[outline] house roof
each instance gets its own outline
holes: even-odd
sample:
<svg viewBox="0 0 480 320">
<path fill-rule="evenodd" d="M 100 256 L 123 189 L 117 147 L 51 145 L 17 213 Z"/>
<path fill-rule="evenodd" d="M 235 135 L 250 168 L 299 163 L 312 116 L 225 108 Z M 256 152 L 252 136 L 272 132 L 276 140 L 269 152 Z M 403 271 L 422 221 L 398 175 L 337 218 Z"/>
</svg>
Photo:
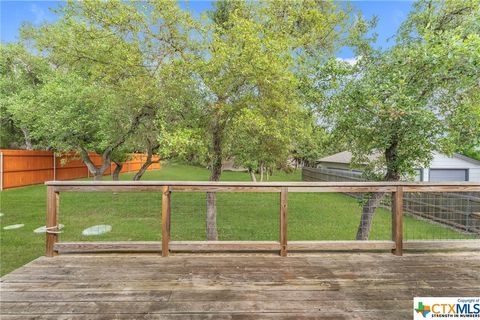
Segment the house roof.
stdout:
<svg viewBox="0 0 480 320">
<path fill-rule="evenodd" d="M 324 157 L 318 160 L 318 162 L 324 162 L 337 163 L 350 164 L 352 160 L 352 153 L 348 151 L 344 151 L 325 157 Z M 379 154 L 368 156 L 369 160 L 373 160 L 378 159 L 379 155 Z"/>
<path fill-rule="evenodd" d="M 352 153 L 348 151 L 344 151 L 328 156 L 324 157 L 316 161 L 319 162 L 339 163 L 346 164 L 350 164 L 352 160 Z M 480 161 L 461 154 L 456 153 L 451 156 L 471 163 L 476 165 L 480 165 Z M 368 157 L 371 161 L 372 160 L 378 159 L 379 155 L 380 154 L 375 154 L 377 155 L 372 155 Z"/>
<path fill-rule="evenodd" d="M 475 159 L 461 154 L 456 153 L 452 156 L 455 157 L 471 163 L 473 164 L 480 165 L 480 161 Z"/>
</svg>

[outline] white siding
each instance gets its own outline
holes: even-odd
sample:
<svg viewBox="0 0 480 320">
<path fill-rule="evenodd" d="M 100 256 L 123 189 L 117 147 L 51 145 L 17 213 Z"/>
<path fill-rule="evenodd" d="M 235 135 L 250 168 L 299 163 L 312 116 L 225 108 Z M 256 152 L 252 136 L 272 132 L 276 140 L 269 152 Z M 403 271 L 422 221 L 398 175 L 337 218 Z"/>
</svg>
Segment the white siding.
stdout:
<svg viewBox="0 0 480 320">
<path fill-rule="evenodd" d="M 480 182 L 480 165 L 454 156 L 452 157 L 447 157 L 446 155 L 436 152 L 433 154 L 433 159 L 430 165 L 430 168 L 437 169 L 468 169 L 469 181 L 474 182 Z M 326 162 L 320 161 L 317 163 L 317 167 L 333 169 L 351 170 L 349 164 L 342 163 Z M 429 168 L 423 168 L 423 181 L 430 181 Z M 418 181 L 417 179 L 414 180 Z"/>
<path fill-rule="evenodd" d="M 476 182 L 480 182 L 480 168 L 472 168 L 474 169 L 470 169 L 469 174 L 469 181 Z"/>
<path fill-rule="evenodd" d="M 480 165 L 475 164 L 465 160 L 455 157 L 448 157 L 445 155 L 438 153 L 434 153 L 434 157 L 431 163 L 430 168 L 439 169 L 469 169 L 469 181 L 480 182 Z M 425 168 L 424 173 L 424 181 L 429 181 L 429 170 Z"/>
</svg>

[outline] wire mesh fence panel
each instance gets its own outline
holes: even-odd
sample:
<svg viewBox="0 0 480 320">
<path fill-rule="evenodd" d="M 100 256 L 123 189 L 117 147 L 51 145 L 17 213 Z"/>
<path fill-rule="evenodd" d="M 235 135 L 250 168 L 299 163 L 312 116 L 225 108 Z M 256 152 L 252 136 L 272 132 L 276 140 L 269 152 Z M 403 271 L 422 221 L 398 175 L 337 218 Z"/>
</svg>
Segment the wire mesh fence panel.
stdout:
<svg viewBox="0 0 480 320">
<path fill-rule="evenodd" d="M 391 222 L 390 199 L 389 195 L 383 194 L 377 199 L 377 203 L 368 205 L 367 202 L 371 195 L 366 193 L 354 193 L 355 197 L 349 194 L 339 193 L 289 193 L 288 203 L 289 207 L 288 220 L 288 240 L 355 240 L 361 224 L 362 211 L 365 209 L 373 212 L 371 228 L 364 224 L 362 226 L 364 231 L 368 233 L 368 239 L 373 240 L 391 240 Z"/>
<path fill-rule="evenodd" d="M 170 230 L 171 236 L 171 240 L 206 240 L 206 197 L 204 192 L 191 192 L 186 193 L 180 192 L 173 192 L 171 195 L 171 226 Z"/>
<path fill-rule="evenodd" d="M 214 212 L 216 239 L 223 241 L 235 240 L 258 241 L 280 241 L 280 192 L 214 192 L 214 198 L 209 197 L 207 192 L 173 192 L 171 194 L 171 240 L 196 241 L 213 240 L 207 233 L 209 212 Z M 362 193 L 346 188 L 346 192 L 288 192 L 288 241 L 317 240 L 392 240 L 392 192 L 374 192 Z M 60 197 L 59 222 L 63 226 L 59 241 L 161 241 L 162 219 L 162 193 L 157 191 L 143 192 L 62 192 Z M 480 239 L 480 192 L 403 192 L 403 228 L 404 240 Z"/>
<path fill-rule="evenodd" d="M 59 224 L 64 225 L 59 241 L 157 241 L 161 239 L 161 193 L 155 192 L 65 192 L 60 195 Z"/>
<path fill-rule="evenodd" d="M 316 168 L 302 167 L 302 181 L 312 181 L 335 182 L 339 182 L 362 181 L 368 181 L 363 176 L 362 172 L 358 171 L 349 170 L 333 169 L 320 168 Z"/>
<path fill-rule="evenodd" d="M 443 192 L 410 192 L 404 194 L 404 210 L 405 214 L 404 223 L 404 239 L 409 240 L 415 239 L 424 240 L 473 239 L 480 238 L 480 192 L 465 192 L 461 193 Z"/>
<path fill-rule="evenodd" d="M 280 195 L 277 193 L 254 193 L 218 193 L 217 198 L 218 220 L 217 220 L 219 236 L 219 240 L 279 240 L 279 223 Z"/>
<path fill-rule="evenodd" d="M 269 193 L 221 192 L 215 192 L 216 228 L 218 235 L 218 240 L 279 240 L 279 193 Z M 171 240 L 207 240 L 206 228 L 207 210 L 208 205 L 206 193 L 202 192 L 190 193 L 172 193 L 171 234 Z"/>
</svg>

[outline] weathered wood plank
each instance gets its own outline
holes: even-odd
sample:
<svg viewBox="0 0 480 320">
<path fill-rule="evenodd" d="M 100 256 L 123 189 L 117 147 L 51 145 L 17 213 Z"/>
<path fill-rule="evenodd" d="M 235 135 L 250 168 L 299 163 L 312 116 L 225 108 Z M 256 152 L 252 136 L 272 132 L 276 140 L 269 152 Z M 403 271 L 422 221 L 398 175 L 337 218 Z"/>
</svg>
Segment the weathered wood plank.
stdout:
<svg viewBox="0 0 480 320">
<path fill-rule="evenodd" d="M 241 251 L 275 251 L 280 250 L 280 243 L 275 241 L 170 241 L 170 250 L 180 252 L 202 252 L 206 251 L 215 252 L 230 251 L 228 252 Z"/>
<path fill-rule="evenodd" d="M 0 312 L 2 319 L 136 319 L 140 318 L 177 319 L 329 319 L 356 319 L 383 319 L 386 313 L 390 319 L 402 319 L 411 317 L 413 296 L 475 296 L 480 286 L 480 253 L 475 251 L 454 253 L 406 254 L 400 257 L 378 253 L 326 253 L 285 258 L 250 255 L 241 256 L 181 255 L 163 259 L 155 255 L 62 255 L 51 258 L 42 257 L 1 278 L 2 307 Z"/>
<path fill-rule="evenodd" d="M 253 186 L 249 187 L 245 186 L 172 186 L 171 188 L 173 192 L 240 192 L 245 193 L 258 192 L 273 193 L 277 193 L 281 191 L 281 187 L 263 186 Z"/>
<path fill-rule="evenodd" d="M 104 320 L 109 319 L 113 319 L 117 320 L 128 319 L 128 320 L 142 318 L 142 319 L 181 320 L 252 320 L 263 319 L 268 320 L 272 319 L 277 320 L 339 320 L 343 319 L 348 320 L 364 319 L 377 320 L 385 320 L 384 315 L 379 315 L 379 313 L 374 311 L 356 311 L 354 315 L 350 312 L 332 312 L 322 311 L 320 317 L 318 313 L 278 313 L 280 312 L 268 313 L 264 312 L 260 313 L 253 312 L 243 313 L 237 313 L 233 312 L 224 314 L 220 313 L 189 313 L 165 314 L 88 314 L 88 319 L 96 320 L 100 319 Z M 65 314 L 47 315 L 35 314 L 33 315 L 4 315 L 1 319 L 16 320 L 20 319 L 23 320 L 28 319 L 41 320 L 51 319 L 60 320 L 72 320 L 85 319 L 86 315 Z M 394 315 L 389 315 L 389 320 L 402 320 L 408 318 L 412 312 L 398 312 Z"/>
<path fill-rule="evenodd" d="M 55 243 L 54 250 L 60 253 L 79 253 L 86 252 L 84 253 L 101 252 L 162 252 L 162 242 L 158 241 L 106 241 L 108 242 L 102 241 L 103 242 L 97 241 L 99 242 L 61 242 Z"/>
<path fill-rule="evenodd" d="M 448 184 L 442 185 L 437 185 L 428 183 L 423 185 L 408 185 L 410 184 L 403 185 L 404 192 L 480 192 L 480 187 L 476 183 L 472 184 L 468 183 L 453 185 Z"/>
<path fill-rule="evenodd" d="M 92 254 L 73 254 L 56 256 L 55 260 L 41 257 L 27 264 L 23 268 L 44 267 L 48 268 L 57 267 L 73 267 L 90 268 L 113 266 L 120 264 L 130 267 L 140 266 L 144 267 L 162 265 L 173 268 L 181 266 L 203 267 L 222 266 L 228 266 L 235 264 L 251 263 L 256 266 L 271 267 L 287 266 L 296 267 L 306 265 L 316 266 L 324 261 L 328 261 L 329 266 L 346 265 L 353 263 L 357 265 L 366 265 L 377 262 L 379 258 L 379 253 L 364 252 L 334 253 L 326 251 L 311 253 L 292 253 L 293 259 L 279 259 L 273 254 L 269 256 L 262 253 L 235 253 L 195 254 L 194 260 L 190 254 L 175 254 L 167 261 L 157 260 L 155 255 L 125 253 L 104 255 Z M 480 264 L 480 253 L 471 251 L 458 251 L 454 253 L 455 258 L 453 262 L 449 252 L 432 251 L 428 253 L 428 257 L 440 263 L 454 263 L 463 265 Z M 402 265 L 431 265 L 431 262 L 424 260 L 425 254 L 416 252 L 409 252 L 408 256 L 402 259 Z M 385 255 L 381 257 L 383 265 L 397 265 L 398 261 L 396 257 Z"/>
<path fill-rule="evenodd" d="M 243 272 L 229 272 L 225 270 L 219 270 L 212 268 L 212 271 L 206 271 L 198 272 L 192 269 L 181 272 L 158 272 L 158 270 L 152 269 L 127 273 L 118 278 L 118 274 L 111 270 L 100 269 L 92 274 L 92 270 L 74 269 L 65 269 L 50 271 L 46 268 L 40 276 L 35 270 L 25 271 L 21 274 L 13 273 L 5 276 L 5 282 L 63 282 L 86 281 L 95 282 L 107 279 L 113 282 L 118 281 L 177 281 L 181 279 L 185 281 L 193 281 L 199 278 L 209 282 L 224 281 L 240 284 L 244 282 L 246 277 Z M 250 284 L 257 283 L 274 283 L 278 284 L 293 283 L 299 284 L 320 281 L 334 277 L 337 281 L 345 279 L 365 279 L 376 280 L 380 279 L 389 280 L 400 278 L 407 280 L 415 280 L 417 275 L 412 269 L 405 270 L 388 268 L 384 270 L 357 270 L 353 267 L 333 271 L 323 268 L 301 270 L 297 273 L 295 269 L 287 270 L 271 270 L 267 269 L 248 272 L 248 280 Z M 423 280 L 445 279 L 454 276 L 459 281 L 463 280 L 467 281 L 480 280 L 480 274 L 472 273 L 471 269 L 444 269 L 434 270 L 426 268 Z M 117 275 L 117 277 L 112 277 L 112 272 Z"/>
<path fill-rule="evenodd" d="M 136 268 L 130 270 L 135 275 L 127 275 L 122 278 L 123 281 L 130 280 L 166 280 L 164 281 L 176 280 L 186 273 L 193 279 L 197 276 L 201 276 L 208 280 L 216 281 L 215 280 L 219 274 L 230 281 L 242 281 L 243 272 L 251 274 L 251 280 L 258 282 L 270 281 L 285 282 L 284 276 L 289 275 L 288 281 L 302 281 L 306 278 L 313 280 L 321 279 L 334 273 L 338 278 L 338 280 L 344 279 L 365 277 L 370 278 L 374 277 L 377 279 L 382 276 L 389 280 L 394 274 L 408 280 L 408 276 L 404 277 L 403 274 L 409 274 L 417 272 L 428 272 L 437 276 L 444 275 L 450 276 L 453 271 L 446 270 L 440 267 L 433 267 L 423 266 L 418 268 L 401 266 L 397 270 L 393 266 L 378 268 L 381 273 L 376 273 L 371 270 L 358 271 L 355 267 L 351 266 L 329 270 L 308 266 L 303 268 L 257 268 L 214 268 L 198 270 L 194 268 L 183 268 L 179 267 L 174 269 L 162 268 L 163 274 L 155 274 L 159 270 L 151 267 L 147 269 Z M 6 276 L 4 282 L 29 282 L 41 278 L 47 280 L 56 279 L 59 281 L 74 282 L 76 281 L 103 278 L 105 280 L 118 281 L 115 275 L 117 270 L 113 267 L 108 268 L 103 268 L 96 274 L 91 274 L 94 269 L 66 268 L 56 268 L 52 270 L 48 269 L 40 270 L 31 268 L 20 273 L 12 273 Z M 471 273 L 471 268 L 456 267 L 459 278 L 464 275 L 470 278 L 470 276 L 480 278 L 476 275 Z M 278 274 L 262 277 L 262 273 L 268 273 L 270 271 Z M 304 275 L 297 278 L 296 273 Z"/>
<path fill-rule="evenodd" d="M 288 303 L 282 303 L 278 301 L 201 301 L 175 302 L 171 301 L 127 302 L 123 301 L 119 302 L 112 301 L 86 302 L 2 302 L 2 314 L 28 314 L 33 312 L 40 313 L 68 313 L 77 314 L 81 313 L 88 314 L 102 313 L 113 314 L 135 313 L 140 314 L 189 313 L 210 312 L 213 310 L 221 310 L 220 313 L 241 312 L 277 312 L 292 313 L 314 312 L 321 315 L 319 311 L 332 312 L 367 310 L 386 311 L 392 312 L 399 309 L 411 308 L 412 304 L 412 299 L 400 300 L 389 300 L 385 299 L 379 300 L 351 300 L 329 301 L 327 305 L 314 301 L 292 301 Z"/>
<path fill-rule="evenodd" d="M 44 184 L 52 186 L 87 186 L 94 187 L 117 186 L 176 186 L 200 186 L 237 187 L 343 187 L 362 187 L 369 186 L 373 187 L 394 186 L 404 186 L 404 191 L 411 190 L 414 188 L 422 189 L 431 187 L 435 188 L 464 187 L 478 188 L 476 191 L 480 190 L 480 182 L 225 182 L 203 181 L 49 181 Z"/>
<path fill-rule="evenodd" d="M 288 246 L 289 251 L 329 251 L 352 250 L 390 250 L 395 248 L 395 242 L 391 241 L 372 240 L 366 241 L 358 241 L 354 240 L 352 241 L 289 241 Z"/>
<path fill-rule="evenodd" d="M 287 242 L 288 236 L 287 238 L 288 222 L 288 187 L 282 187 L 280 195 L 280 245 L 281 247 L 280 252 L 280 256 L 285 257 L 287 256 Z"/>
<path fill-rule="evenodd" d="M 195 254 L 194 260 L 190 255 L 182 254 L 173 255 L 167 262 L 155 259 L 151 255 L 126 253 L 118 254 L 100 255 L 96 254 L 60 255 L 53 260 L 43 257 L 37 259 L 29 263 L 22 268 L 88 268 L 106 268 L 120 264 L 128 268 L 148 267 L 161 268 L 195 267 L 196 268 L 227 267 L 233 264 L 243 265 L 250 262 L 253 266 L 274 268 L 287 267 L 317 266 L 324 261 L 328 261 L 328 267 L 344 266 L 353 263 L 360 267 L 366 267 L 378 261 L 378 254 L 369 252 L 345 253 L 339 254 L 326 251 L 311 253 L 290 253 L 296 259 L 278 259 L 273 255 L 244 253 L 228 254 Z M 468 251 L 464 252 L 460 251 L 455 252 L 455 264 L 450 257 L 439 251 L 430 251 L 427 256 L 440 264 L 447 263 L 462 266 L 480 265 L 480 253 Z M 431 262 L 423 259 L 424 253 L 409 252 L 408 257 L 402 259 L 402 266 L 430 266 Z M 391 265 L 398 266 L 398 260 L 392 256 L 382 256 L 382 265 L 387 266 Z"/>
<path fill-rule="evenodd" d="M 58 224 L 59 193 L 55 192 L 53 187 L 49 186 L 47 189 L 47 206 L 46 225 L 47 229 L 46 238 L 46 256 L 53 257 L 56 253 L 54 247 L 55 244 L 58 240 L 58 233 L 55 233 L 55 228 Z"/>
<path fill-rule="evenodd" d="M 170 251 L 183 252 L 250 252 L 255 251 L 264 252 L 281 250 L 281 243 L 273 241 L 170 241 Z M 67 253 L 122 252 L 162 252 L 162 243 L 158 241 L 114 241 L 110 242 L 58 242 L 53 245 L 53 251 L 61 253 Z M 290 241 L 288 244 L 288 249 L 293 252 L 300 251 L 340 251 L 363 250 L 394 250 L 396 245 L 394 241 L 373 240 L 365 241 Z M 480 240 L 472 240 L 411 240 L 403 241 L 404 250 L 446 250 L 450 249 L 467 250 L 480 250 Z"/>
<path fill-rule="evenodd" d="M 403 242 L 404 249 L 409 250 L 463 250 L 469 250 L 480 251 L 480 239 L 475 239 L 471 240 L 411 240 L 407 240 Z"/>
<path fill-rule="evenodd" d="M 397 186 L 395 191 L 392 196 L 392 239 L 395 243 L 395 248 L 391 251 L 397 256 L 402 256 L 403 252 L 403 201 L 404 195 L 402 186 Z"/>
<path fill-rule="evenodd" d="M 379 192 L 392 192 L 396 190 L 396 186 L 385 186 L 381 185 L 377 186 L 364 186 L 360 185 L 356 186 L 344 186 L 326 185 L 324 186 L 313 186 L 293 187 L 289 186 L 289 192 L 296 193 L 332 193 L 336 192 L 347 193 L 356 193 Z"/>
<path fill-rule="evenodd" d="M 364 192 L 394 192 L 397 185 L 404 186 L 404 192 L 480 192 L 480 185 L 468 183 L 461 185 L 449 185 L 425 183 L 422 185 L 410 185 L 405 183 L 399 184 L 377 184 L 370 185 L 366 182 L 360 182 L 355 185 L 349 185 L 354 183 L 340 183 L 330 182 L 326 183 L 316 182 L 306 182 L 294 184 L 290 183 L 284 183 L 280 184 L 272 182 L 271 185 L 264 185 L 260 183 L 248 185 L 235 184 L 215 185 L 193 185 L 180 185 L 174 182 L 157 182 L 157 184 L 133 184 L 129 185 L 117 184 L 98 184 L 99 182 L 90 185 L 86 184 L 77 185 L 72 183 L 83 181 L 71 181 L 72 185 L 64 184 L 66 185 L 47 184 L 53 186 L 54 192 L 161 192 L 164 185 L 168 185 L 176 192 L 206 192 L 210 190 L 218 192 L 279 192 L 281 187 L 288 187 L 290 192 L 341 192 L 345 193 Z"/>
<path fill-rule="evenodd" d="M 304 290 L 312 290 L 335 291 L 339 290 L 339 287 L 349 290 L 353 288 L 362 288 L 365 290 L 375 290 L 386 289 L 395 290 L 417 288 L 429 289 L 433 288 L 440 291 L 454 289 L 458 292 L 465 290 L 478 289 L 479 284 L 478 281 L 470 281 L 427 279 L 403 279 L 399 280 L 393 279 L 354 279 L 322 280 L 300 281 L 270 282 L 266 281 L 261 283 L 257 282 L 249 284 L 251 288 L 258 290 L 275 291 L 281 289 L 289 291 Z M 245 283 L 237 283 L 213 281 L 209 280 L 195 283 L 185 280 L 184 282 L 174 281 L 163 281 L 153 280 L 141 282 L 128 280 L 123 282 L 119 281 L 115 282 L 100 280 L 94 283 L 86 281 L 72 282 L 54 282 L 50 283 L 40 282 L 2 282 L 2 292 L 23 291 L 34 291 L 38 292 L 49 291 L 84 291 L 88 292 L 101 291 L 122 291 L 128 288 L 131 290 L 187 290 L 200 289 L 209 290 L 213 287 L 218 289 L 239 290 L 245 290 Z"/>
<path fill-rule="evenodd" d="M 337 288 L 333 290 L 255 290 L 247 288 L 240 290 L 231 290 L 227 288 L 189 287 L 185 288 L 171 288 L 174 290 L 123 290 L 119 291 L 107 290 L 85 291 L 16 291 L 10 292 L 1 300 L 5 302 L 52 301 L 58 302 L 117 301 L 173 301 L 177 302 L 194 301 L 290 301 L 320 301 L 366 299 L 370 300 L 377 299 L 381 296 L 391 296 L 391 289 L 387 287 L 376 290 L 367 290 L 363 288 Z M 395 290 L 395 298 L 406 299 L 411 298 L 412 294 L 420 296 L 431 295 L 439 295 L 446 296 L 458 294 L 458 289 L 450 288 L 419 288 L 409 289 L 404 288 Z M 479 293 L 476 288 L 463 288 L 462 293 L 472 297 Z"/>
<path fill-rule="evenodd" d="M 171 210 L 171 194 L 170 189 L 167 185 L 162 188 L 162 256 L 166 258 L 169 254 L 170 228 Z"/>
<path fill-rule="evenodd" d="M 163 185 L 148 185 L 144 186 L 140 185 L 136 186 L 120 185 L 93 185 L 89 186 L 77 185 L 63 185 L 59 186 L 53 186 L 55 192 L 162 192 L 163 188 Z"/>
</svg>

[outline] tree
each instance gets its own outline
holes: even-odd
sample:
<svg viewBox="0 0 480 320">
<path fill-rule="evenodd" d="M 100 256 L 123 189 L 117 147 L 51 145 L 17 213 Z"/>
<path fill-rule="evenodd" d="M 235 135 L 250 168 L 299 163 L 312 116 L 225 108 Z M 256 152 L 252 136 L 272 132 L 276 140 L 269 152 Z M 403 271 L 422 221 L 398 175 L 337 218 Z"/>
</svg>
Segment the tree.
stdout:
<svg viewBox="0 0 480 320">
<path fill-rule="evenodd" d="M 158 111 L 162 108 L 169 107 L 162 104 L 163 67 L 183 58 L 189 39 L 189 18 L 174 2 L 162 1 L 142 3 L 120 2 L 86 1 L 80 2 L 70 1 L 58 11 L 61 16 L 57 22 L 43 25 L 38 28 L 24 28 L 23 33 L 24 38 L 32 41 L 34 46 L 55 70 L 55 75 L 42 97 L 46 108 L 51 103 L 58 106 L 57 112 L 64 116 L 56 118 L 65 122 L 37 133 L 47 134 L 54 147 L 63 150 L 77 150 L 85 163 L 96 179 L 100 179 L 109 167 L 113 156 L 135 133 L 143 123 L 156 121 Z M 102 155 L 103 163 L 98 167 L 92 162 L 88 154 L 91 149 Z M 81 109 L 92 112 L 88 115 L 82 115 L 84 122 L 77 122 L 75 117 Z M 88 134 L 81 133 L 74 135 L 67 133 L 81 131 L 77 124 L 88 125 Z M 44 117 L 43 122 L 54 121 L 47 109 L 45 113 L 36 113 Z M 70 102 L 70 107 L 57 100 L 57 95 Z M 80 95 L 71 89 L 70 85 L 80 90 Z"/>
<path fill-rule="evenodd" d="M 20 44 L 8 44 L 0 46 L 0 91 L 1 103 L 0 108 L 2 116 L 2 145 L 6 137 L 11 137 L 17 145 L 22 145 L 26 150 L 31 150 L 37 145 L 41 145 L 41 141 L 33 139 L 30 128 L 34 125 L 36 113 L 32 111 L 38 102 L 37 99 L 37 92 L 44 82 L 44 78 L 50 71 L 47 63 L 43 58 L 32 55 Z"/>
<path fill-rule="evenodd" d="M 358 62 L 352 66 L 335 60 L 331 63 L 346 71 L 343 77 L 335 79 L 337 94 L 331 96 L 328 107 L 322 110 L 332 124 L 337 133 L 345 137 L 356 163 L 368 163 L 367 172 L 378 179 L 386 181 L 396 181 L 413 172 L 415 168 L 428 166 L 434 149 L 450 154 L 459 147 L 478 140 L 480 121 L 478 110 L 478 64 L 480 60 L 480 10 L 479 1 L 420 1 L 414 4 L 414 8 L 399 30 L 395 45 L 387 51 L 374 50 L 363 40 L 356 38 Z M 374 213 L 384 194 L 375 193 L 366 198 L 357 235 L 358 240 L 368 239 Z M 369 160 L 369 156 L 375 154 L 380 156 L 374 161 Z"/>
<path fill-rule="evenodd" d="M 209 162 L 211 170 L 210 181 L 220 180 L 223 160 L 231 157 L 234 153 L 249 166 L 262 166 L 258 161 L 272 163 L 285 155 L 285 147 L 279 145 L 280 139 L 267 139 L 274 136 L 279 137 L 279 124 L 287 118 L 294 118 L 301 105 L 297 89 L 299 85 L 298 79 L 300 60 L 305 60 L 307 49 L 316 50 L 329 48 L 337 38 L 339 13 L 331 3 L 321 4 L 314 1 L 298 1 L 287 4 L 283 2 L 248 2 L 220 1 L 215 4 L 215 8 L 210 14 L 210 19 L 203 31 L 204 49 L 195 70 L 206 97 L 205 111 L 207 122 L 206 128 L 209 138 Z M 207 193 L 207 240 L 217 240 L 215 193 Z M 264 139 L 255 145 L 263 149 L 263 156 L 272 149 L 272 156 L 277 159 L 248 159 L 253 151 L 241 147 L 256 139 L 253 134 L 262 132 Z M 233 130 L 243 127 L 242 140 L 238 142 Z M 320 41 L 310 46 L 304 45 L 309 41 L 315 39 Z M 229 145 L 238 144 L 240 145 L 229 149 Z M 281 139 L 288 139 L 288 134 Z"/>
<path fill-rule="evenodd" d="M 256 181 L 255 172 L 260 172 L 260 181 L 264 180 L 264 173 L 278 166 L 285 166 L 289 156 L 291 148 L 291 139 L 293 127 L 288 120 L 296 117 L 291 117 L 286 116 L 281 124 L 276 118 L 270 118 L 256 114 L 253 110 L 245 109 L 242 113 L 235 121 L 233 125 L 232 131 L 235 141 L 231 146 L 231 153 L 234 159 L 236 165 L 246 167 L 251 175 L 252 181 Z"/>
<path fill-rule="evenodd" d="M 20 128 L 16 125 L 10 114 L 9 114 L 4 106 L 0 104 L 0 148 L 11 149 L 20 149 L 27 148 L 25 142 L 24 135 Z"/>
<path fill-rule="evenodd" d="M 210 22 L 203 31 L 205 51 L 200 58 L 196 67 L 197 73 L 205 92 L 206 100 L 205 112 L 207 121 L 206 129 L 209 137 L 209 162 L 211 170 L 210 181 L 219 181 L 222 169 L 222 161 L 228 157 L 228 139 L 231 135 L 232 126 L 246 108 L 256 109 L 259 114 L 261 108 L 270 108 L 275 106 L 259 104 L 259 96 L 275 95 L 282 90 L 280 88 L 286 89 L 293 79 L 288 70 L 289 57 L 282 52 L 281 43 L 254 18 L 259 14 L 258 8 L 254 3 L 220 1 L 215 4 L 215 10 L 210 13 Z M 216 224 L 216 193 L 207 193 L 207 240 L 218 240 Z M 285 100 L 281 95 L 277 95 L 281 102 Z"/>
<path fill-rule="evenodd" d="M 135 134 L 130 138 L 132 149 L 144 151 L 147 155 L 146 161 L 132 179 L 139 180 L 151 164 L 161 160 L 153 160 L 153 154 L 159 154 L 163 160 L 174 158 L 179 160 L 188 158 L 192 153 L 206 154 L 201 148 L 203 139 L 201 131 L 202 99 L 196 82 L 191 75 L 187 64 L 183 60 L 169 65 L 165 65 L 159 78 L 163 79 L 161 83 L 160 97 L 154 118 L 141 124 Z"/>
<path fill-rule="evenodd" d="M 315 123 L 315 120 L 313 116 L 307 114 L 303 123 L 303 127 L 296 132 L 293 148 L 291 154 L 296 166 L 300 165 L 301 166 L 314 167 L 320 158 L 344 150 L 344 144 L 341 139 L 335 137 L 323 127 Z"/>
</svg>

